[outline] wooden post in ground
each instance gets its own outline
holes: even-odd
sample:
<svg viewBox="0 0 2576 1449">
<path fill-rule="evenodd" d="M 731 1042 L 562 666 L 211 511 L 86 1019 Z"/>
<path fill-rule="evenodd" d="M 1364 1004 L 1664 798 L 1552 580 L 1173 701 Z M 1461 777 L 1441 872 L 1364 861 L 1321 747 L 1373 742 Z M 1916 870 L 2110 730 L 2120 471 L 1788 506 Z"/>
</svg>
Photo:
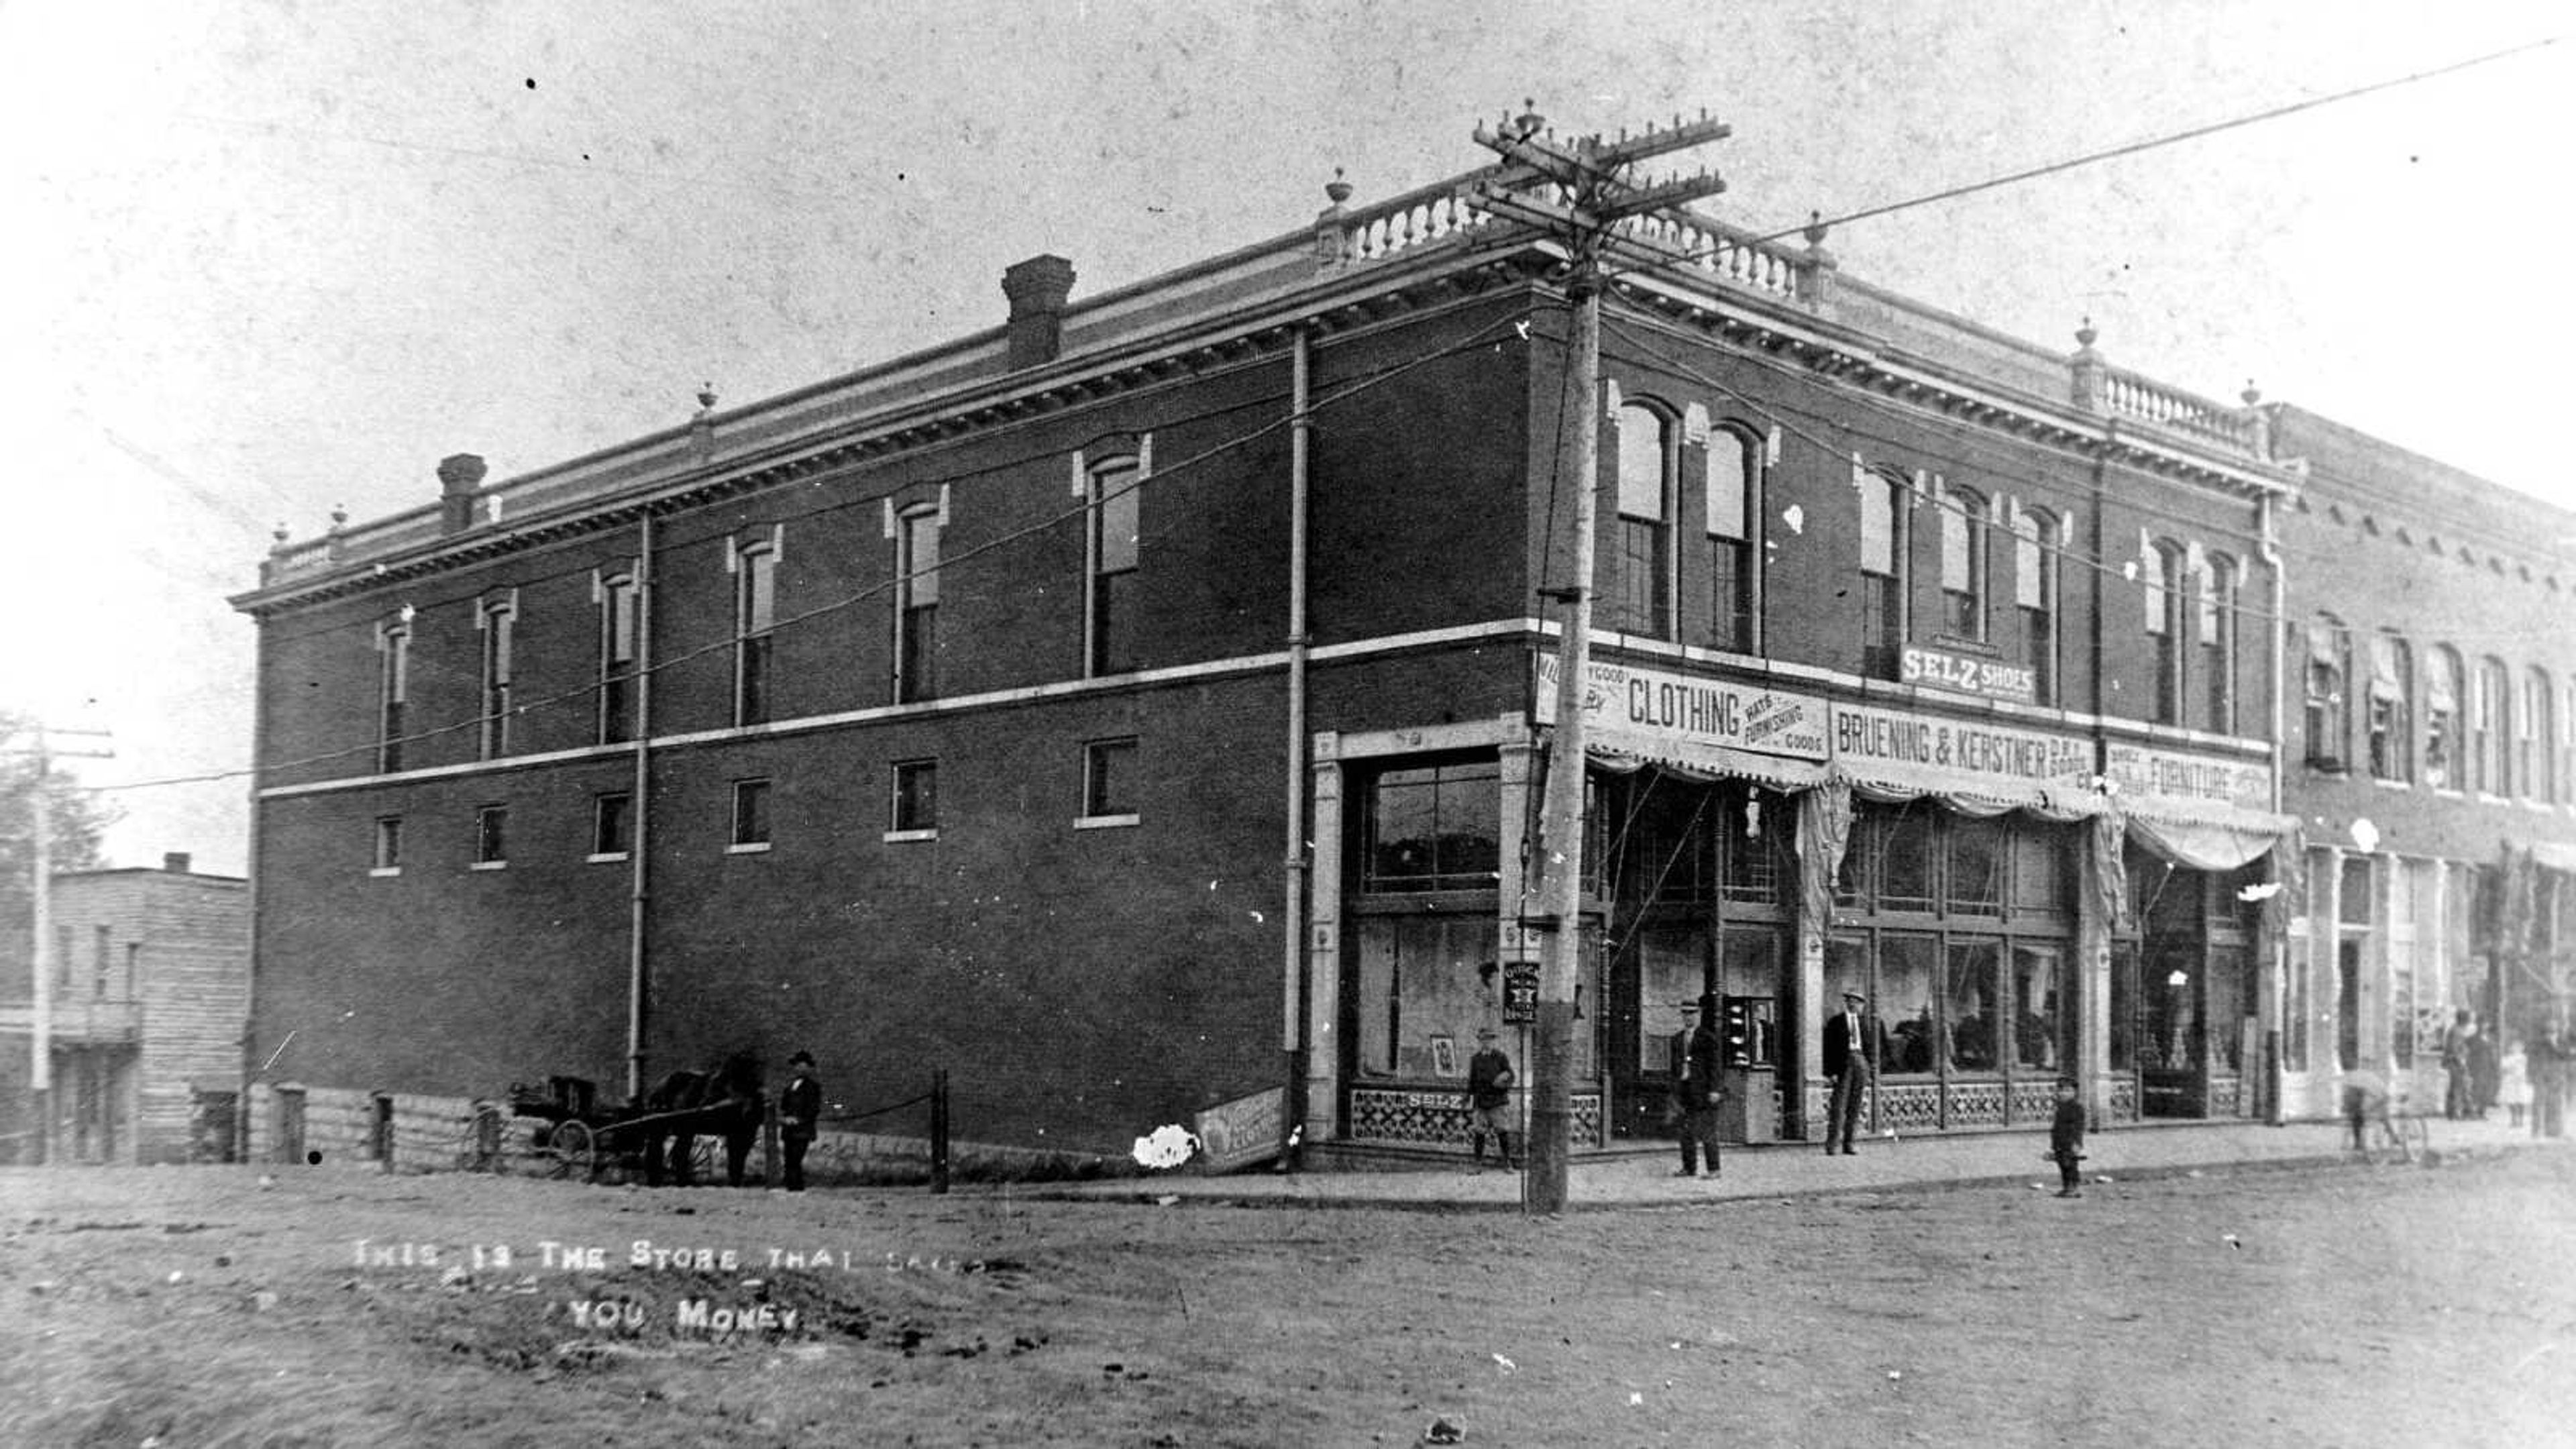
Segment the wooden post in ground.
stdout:
<svg viewBox="0 0 2576 1449">
<path fill-rule="evenodd" d="M 931 1094 L 930 1150 L 931 1154 L 931 1192 L 944 1195 L 949 1189 L 950 1156 L 949 1151 L 949 1089 L 948 1072 L 944 1067 L 934 1070 Z"/>
<path fill-rule="evenodd" d="M 781 1182 L 778 1111 L 776 1099 L 765 1093 L 762 1096 L 762 1170 L 764 1187 L 777 1188 Z"/>
</svg>

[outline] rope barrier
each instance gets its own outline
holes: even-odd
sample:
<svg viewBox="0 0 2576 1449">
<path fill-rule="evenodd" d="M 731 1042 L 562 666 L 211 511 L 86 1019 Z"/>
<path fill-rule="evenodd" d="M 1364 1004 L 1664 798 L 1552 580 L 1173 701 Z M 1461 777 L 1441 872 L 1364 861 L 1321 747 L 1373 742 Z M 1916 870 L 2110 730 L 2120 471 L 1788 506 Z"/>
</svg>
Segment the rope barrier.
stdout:
<svg viewBox="0 0 2576 1449">
<path fill-rule="evenodd" d="M 862 1111 L 831 1114 L 818 1118 L 822 1122 L 847 1122 L 882 1115 L 931 1101 L 933 1094 L 925 1093 L 888 1105 Z"/>
</svg>

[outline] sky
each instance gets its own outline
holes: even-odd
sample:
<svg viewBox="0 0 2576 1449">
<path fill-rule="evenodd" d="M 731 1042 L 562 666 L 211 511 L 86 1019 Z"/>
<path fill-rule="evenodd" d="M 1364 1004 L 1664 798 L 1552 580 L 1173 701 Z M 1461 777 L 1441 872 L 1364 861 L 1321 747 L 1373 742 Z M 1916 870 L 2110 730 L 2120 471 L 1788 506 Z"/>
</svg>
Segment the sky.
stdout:
<svg viewBox="0 0 2576 1449">
<path fill-rule="evenodd" d="M 359 522 L 433 501 L 440 456 L 482 453 L 499 479 L 686 421 L 704 384 L 731 408 L 1001 322 L 1001 269 L 1042 251 L 1072 258 L 1078 298 L 1309 224 L 1337 167 L 1367 203 L 1483 164 L 1470 130 L 1532 101 L 1560 132 L 1614 131 L 1705 109 L 1734 135 L 1696 154 L 1730 182 L 1706 210 L 1768 232 L 2526 46 L 2573 28 L 2564 4 L 2065 0 L 1400 4 L 1329 0 L 882 4 L 882 0 L 622 0 L 615 4 L 0 0 L 0 380 L 13 514 L 0 558 L 0 707 L 112 736 L 115 759 L 64 762 L 115 810 L 109 864 L 245 868 L 254 631 L 224 599 L 251 587 L 275 526 L 309 539 L 341 505 Z M 2576 39 L 2466 70 L 2022 184 L 1837 227 L 1828 243 L 1848 273 L 2064 350 L 2088 316 L 2111 363 L 2223 400 L 2247 385 L 2573 509 L 2550 346 L 2576 334 L 2562 149 L 2576 130 Z"/>
</svg>

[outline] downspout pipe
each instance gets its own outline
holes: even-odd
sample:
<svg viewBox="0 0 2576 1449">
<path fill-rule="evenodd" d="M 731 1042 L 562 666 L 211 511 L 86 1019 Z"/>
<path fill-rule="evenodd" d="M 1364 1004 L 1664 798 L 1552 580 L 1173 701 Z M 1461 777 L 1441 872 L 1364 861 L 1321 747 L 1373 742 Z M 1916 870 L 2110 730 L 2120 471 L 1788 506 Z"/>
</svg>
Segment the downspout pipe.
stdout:
<svg viewBox="0 0 2576 1449">
<path fill-rule="evenodd" d="M 1306 845 L 1308 620 L 1307 611 L 1311 331 L 1301 326 L 1293 334 L 1291 361 L 1290 489 L 1284 837 L 1283 862 L 1283 984 L 1281 1036 L 1287 1076 L 1288 1123 L 1306 1121 L 1308 983 L 1305 922 L 1311 865 Z M 1287 1160 L 1293 1169 L 1299 1156 L 1292 1141 Z"/>
<path fill-rule="evenodd" d="M 627 1093 L 629 1101 L 640 1101 L 644 1094 L 649 981 L 647 938 L 649 887 L 649 772 L 652 723 L 654 558 L 655 533 L 653 516 L 647 511 L 640 521 L 636 584 L 636 620 L 635 706 L 630 853 L 629 954 L 629 991 L 627 1045 Z"/>
<path fill-rule="evenodd" d="M 2273 754 L 2269 799 L 2271 814 L 2280 816 L 2284 801 L 2284 738 L 2287 629 L 2285 572 L 2278 536 L 2277 496 L 2267 492 L 2258 499 L 2258 551 L 2270 575 L 2270 644 L 2267 651 L 2270 703 L 2269 740 Z M 2274 1018 L 2266 1032 L 2267 1121 L 2276 1127 L 2285 1123 L 2286 1069 L 2283 1054 L 2289 956 L 2285 934 L 2271 943 L 2275 965 Z M 2303 866 L 2303 861 L 2281 861 L 2276 867 L 2275 878 L 2288 878 Z M 2285 838 L 2275 845 L 2276 851 L 2293 849 L 2292 841 Z"/>
<path fill-rule="evenodd" d="M 258 635 L 254 666 L 252 736 L 254 749 L 247 792 L 249 828 L 245 849 L 245 872 L 248 878 L 247 947 L 243 1002 L 238 1040 L 242 1076 L 235 1100 L 232 1161 L 248 1162 L 251 1154 L 251 1089 L 259 1070 L 252 1058 L 257 1046 L 254 1034 L 260 983 L 262 899 L 266 882 L 261 870 L 261 842 L 263 834 L 262 765 L 268 746 L 265 665 L 273 655 L 269 646 L 270 618 L 264 614 L 255 618 Z"/>
</svg>

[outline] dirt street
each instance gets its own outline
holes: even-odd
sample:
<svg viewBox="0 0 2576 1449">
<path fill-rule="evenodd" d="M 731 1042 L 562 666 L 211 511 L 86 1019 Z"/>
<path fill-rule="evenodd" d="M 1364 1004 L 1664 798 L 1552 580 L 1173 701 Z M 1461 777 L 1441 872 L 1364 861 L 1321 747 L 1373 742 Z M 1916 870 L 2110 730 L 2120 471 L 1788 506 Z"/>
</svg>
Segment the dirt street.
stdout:
<svg viewBox="0 0 2576 1449">
<path fill-rule="evenodd" d="M 801 1444 L 1406 1445 L 1443 1419 L 1470 1445 L 2349 1443 L 2563 1443 L 2576 1414 L 2576 1152 L 2405 1166 L 2249 1171 L 2093 1186 L 2079 1202 L 2020 1187 L 1865 1193 L 1569 1216 L 1063 1203 L 985 1187 L 938 1199 L 916 1189 L 804 1195 L 598 1187 L 509 1178 L 212 1169 L 0 1171 L 0 1438 L 40 1445 Z"/>
</svg>

